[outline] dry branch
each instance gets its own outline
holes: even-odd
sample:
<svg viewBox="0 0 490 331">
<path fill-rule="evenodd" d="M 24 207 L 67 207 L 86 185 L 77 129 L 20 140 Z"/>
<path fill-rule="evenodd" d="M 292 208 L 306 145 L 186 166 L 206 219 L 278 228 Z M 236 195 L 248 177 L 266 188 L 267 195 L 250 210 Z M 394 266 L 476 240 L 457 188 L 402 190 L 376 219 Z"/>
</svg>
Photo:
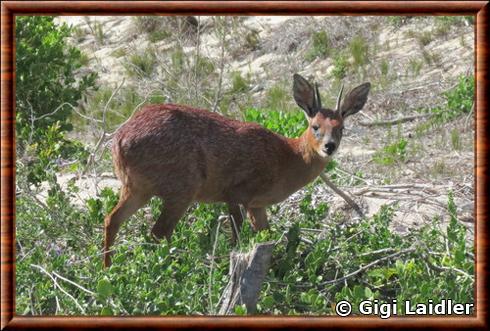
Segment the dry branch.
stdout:
<svg viewBox="0 0 490 331">
<path fill-rule="evenodd" d="M 59 289 L 60 291 L 71 299 L 82 313 L 85 314 L 85 310 L 72 295 L 62 288 L 58 283 L 55 277 L 54 277 L 44 268 L 38 265 L 32 264 L 30 264 L 30 266 L 39 270 L 50 278 L 53 282 L 54 287 Z M 57 306 L 57 309 L 59 309 L 59 306 Z"/>
<path fill-rule="evenodd" d="M 429 114 L 416 115 L 412 116 L 404 117 L 396 119 L 384 121 L 364 122 L 359 122 L 359 125 L 368 127 L 379 126 L 385 126 L 394 125 L 402 123 L 411 121 L 422 118 L 429 118 L 435 115 L 431 113 Z"/>
<path fill-rule="evenodd" d="M 321 172 L 320 177 L 332 190 L 343 198 L 349 205 L 352 208 L 356 211 L 361 218 L 364 218 L 365 216 L 358 204 L 350 198 L 350 197 L 337 187 L 334 183 L 329 180 L 327 176 L 323 173 L 322 174 Z"/>
<path fill-rule="evenodd" d="M 340 278 L 327 281 L 321 283 L 318 285 L 322 286 L 334 284 L 341 282 L 362 272 L 368 269 L 373 266 L 378 264 L 386 260 L 388 260 L 399 256 L 402 255 L 415 252 L 417 250 L 414 248 L 409 248 L 389 255 L 381 258 L 369 263 L 366 265 Z"/>
</svg>

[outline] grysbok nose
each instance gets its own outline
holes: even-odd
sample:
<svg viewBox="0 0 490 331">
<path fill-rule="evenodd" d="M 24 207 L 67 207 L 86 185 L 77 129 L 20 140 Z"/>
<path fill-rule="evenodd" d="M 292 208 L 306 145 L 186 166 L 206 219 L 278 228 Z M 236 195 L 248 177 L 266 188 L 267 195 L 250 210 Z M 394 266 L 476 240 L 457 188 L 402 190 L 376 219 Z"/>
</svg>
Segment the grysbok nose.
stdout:
<svg viewBox="0 0 490 331">
<path fill-rule="evenodd" d="M 324 147 L 327 154 L 330 155 L 334 152 L 336 148 L 336 144 L 333 142 L 328 142 Z"/>
</svg>

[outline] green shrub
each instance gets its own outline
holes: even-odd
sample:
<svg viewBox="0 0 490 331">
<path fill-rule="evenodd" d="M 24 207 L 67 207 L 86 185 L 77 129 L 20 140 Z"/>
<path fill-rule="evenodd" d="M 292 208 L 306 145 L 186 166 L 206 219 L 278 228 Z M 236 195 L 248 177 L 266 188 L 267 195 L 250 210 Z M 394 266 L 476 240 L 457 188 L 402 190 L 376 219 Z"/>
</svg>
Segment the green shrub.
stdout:
<svg viewBox="0 0 490 331">
<path fill-rule="evenodd" d="M 67 44 L 66 38 L 70 36 L 71 29 L 65 24 L 58 26 L 54 24 L 54 17 L 42 16 L 16 16 L 16 116 L 17 144 L 23 145 L 30 136 L 36 141 L 42 139 L 44 130 L 59 121 L 60 129 L 64 131 L 72 128 L 68 121 L 72 108 L 64 103 L 68 103 L 76 106 L 83 96 L 84 92 L 95 87 L 96 74 L 92 73 L 76 75 L 77 71 L 82 67 L 81 63 L 85 61 L 80 50 Z M 31 128 L 31 119 L 35 119 L 35 132 Z"/>
<path fill-rule="evenodd" d="M 418 76 L 423 66 L 423 62 L 415 58 L 411 58 L 409 61 L 409 67 L 414 76 Z"/>
<path fill-rule="evenodd" d="M 182 48 L 177 48 L 172 51 L 171 56 L 171 61 L 173 70 L 178 73 L 184 70 L 184 65 L 185 67 L 186 61 L 185 54 Z"/>
<path fill-rule="evenodd" d="M 120 89 L 111 99 L 114 89 L 109 87 L 102 87 L 95 93 L 87 98 L 86 114 L 93 118 L 102 119 L 103 112 L 107 104 L 106 121 L 107 129 L 111 131 L 115 129 L 130 116 L 135 110 L 137 106 L 142 104 L 145 100 L 143 96 L 139 95 L 135 89 L 130 87 Z M 160 103 L 165 102 L 165 97 L 157 93 L 153 93 L 148 96 L 145 104 Z M 82 119 L 83 120 L 77 119 L 75 123 L 80 124 L 80 128 L 82 129 L 90 124 L 90 120 Z M 109 99 L 111 101 L 108 105 Z"/>
<path fill-rule="evenodd" d="M 459 27 L 466 24 L 473 24 L 474 20 L 473 16 L 435 16 L 435 27 L 434 32 L 438 37 L 445 36 L 449 33 L 451 27 Z"/>
<path fill-rule="evenodd" d="M 165 39 L 169 38 L 171 35 L 171 33 L 166 30 L 160 29 L 162 30 L 159 30 L 153 31 L 148 34 L 148 37 L 149 41 L 154 42 L 152 43 L 158 42 Z"/>
<path fill-rule="evenodd" d="M 64 133 L 72 129 L 72 125 L 69 120 L 72 110 L 82 98 L 85 92 L 95 88 L 96 73 L 77 73 L 87 59 L 77 48 L 68 45 L 66 38 L 70 36 L 71 30 L 64 24 L 60 26 L 54 25 L 54 17 L 40 16 L 16 16 L 16 141 L 18 159 L 17 164 L 17 184 L 28 188 L 30 184 L 38 185 L 43 181 L 53 177 L 55 171 L 58 167 L 58 163 L 64 160 L 86 156 L 83 146 L 79 143 L 66 139 Z"/>
<path fill-rule="evenodd" d="M 287 111 L 258 109 L 250 108 L 243 113 L 245 121 L 258 123 L 268 129 L 280 134 L 291 138 L 300 136 L 307 127 L 305 117 L 301 110 L 286 112 Z"/>
<path fill-rule="evenodd" d="M 461 76 L 458 83 L 456 87 L 449 91 L 444 94 L 447 101 L 447 105 L 448 111 L 445 115 L 449 118 L 453 118 L 461 114 L 466 114 L 470 112 L 474 104 L 475 98 L 475 86 L 474 75 L 468 76 Z"/>
<path fill-rule="evenodd" d="M 406 148 L 408 143 L 408 141 L 401 137 L 399 140 L 382 148 L 381 150 L 376 152 L 373 157 L 373 161 L 379 164 L 384 165 L 391 165 L 397 162 L 404 162 L 406 159 L 407 152 Z"/>
<path fill-rule="evenodd" d="M 458 129 L 455 128 L 451 130 L 451 144 L 454 150 L 461 150 L 462 145 L 461 140 L 460 134 Z"/>
<path fill-rule="evenodd" d="M 162 27 L 164 20 L 164 18 L 156 16 L 138 16 L 134 17 L 134 23 L 136 27 L 137 32 L 142 33 L 149 33 L 149 34 L 153 33 L 157 31 Z"/>
<path fill-rule="evenodd" d="M 331 73 L 331 75 L 335 78 L 339 80 L 343 79 L 346 76 L 347 72 L 348 64 L 349 64 L 347 59 L 343 54 L 339 54 L 335 56 L 334 61 L 334 67 Z"/>
<path fill-rule="evenodd" d="M 215 70 L 215 66 L 213 62 L 208 58 L 201 56 L 199 57 L 198 57 L 196 62 L 195 65 L 195 71 L 197 75 L 199 78 L 203 79 L 212 74 Z"/>
<path fill-rule="evenodd" d="M 254 29 L 250 31 L 245 35 L 245 47 L 253 51 L 259 48 L 260 44 L 259 32 L 256 30 Z"/>
<path fill-rule="evenodd" d="M 229 228 L 216 220 L 226 212 L 223 205 L 196 204 L 178 223 L 170 244 L 165 241 L 154 245 L 148 235 L 151 227 L 146 215 L 157 218 L 162 205 L 159 199 L 151 199 L 147 214 L 141 211 L 122 226 L 115 248 L 112 267 L 103 269 L 101 255 L 103 218 L 117 203 L 117 193 L 106 188 L 98 195 L 87 200 L 84 207 L 72 205 L 68 197 L 76 191 L 74 187 L 64 191 L 57 187 L 49 192 L 46 209 L 30 196 L 19 197 L 17 203 L 17 236 L 18 242 L 16 272 L 16 314 L 47 315 L 178 315 L 215 314 L 219 299 L 229 279 Z M 451 221 L 444 232 L 438 218 L 427 224 L 402 236 L 392 230 L 391 223 L 397 206 L 384 206 L 372 217 L 356 222 L 340 223 L 323 221 L 329 208 L 324 202 L 314 203 L 313 185 L 309 185 L 296 212 L 284 219 L 277 218 L 277 208 L 270 230 L 254 234 L 248 221 L 243 224 L 238 251 L 248 252 L 254 243 L 272 240 L 277 241 L 273 254 L 271 268 L 263 285 L 257 308 L 259 314 L 298 314 L 331 315 L 336 301 L 347 300 L 354 304 L 366 299 L 378 299 L 381 303 L 392 300 L 422 302 L 450 299 L 456 302 L 474 302 L 474 250 L 466 241 L 466 228 L 459 222 L 452 192 L 448 196 L 448 211 Z M 245 314 L 245 310 L 237 307 L 236 313 Z M 50 276 L 57 280 L 57 287 Z"/>
<path fill-rule="evenodd" d="M 417 34 L 417 40 L 421 46 L 425 46 L 432 42 L 433 38 L 432 31 L 424 31 Z"/>
<path fill-rule="evenodd" d="M 422 55 L 426 63 L 430 65 L 435 64 L 437 64 L 440 60 L 440 55 L 434 51 L 429 51 L 425 49 L 422 50 Z"/>
<path fill-rule="evenodd" d="M 157 61 L 156 56 L 153 50 L 147 49 L 146 51 L 139 53 L 135 53 L 129 56 L 128 61 L 124 65 L 124 66 L 129 76 L 144 77 L 151 77 L 154 73 Z"/>
<path fill-rule="evenodd" d="M 360 36 L 355 36 L 351 41 L 349 45 L 349 49 L 352 56 L 354 60 L 354 65 L 358 66 L 356 67 L 361 67 L 365 65 L 368 61 L 368 55 L 369 47 L 364 38 Z"/>
<path fill-rule="evenodd" d="M 290 89 L 284 87 L 284 85 L 278 83 L 269 88 L 266 93 L 265 108 L 281 111 L 287 111 L 292 109 L 291 97 L 291 93 Z"/>
<path fill-rule="evenodd" d="M 127 55 L 127 51 L 125 47 L 120 47 L 116 49 L 111 53 L 111 56 L 118 58 L 122 57 Z"/>
<path fill-rule="evenodd" d="M 389 23 L 395 27 L 399 27 L 403 25 L 407 24 L 412 17 L 408 16 L 388 16 L 387 19 Z"/>
<path fill-rule="evenodd" d="M 94 35 L 95 39 L 98 44 L 103 45 L 105 40 L 105 35 L 103 25 L 98 21 L 94 21 L 93 25 L 91 25 L 91 28 Z"/>
<path fill-rule="evenodd" d="M 243 77 L 242 78 L 241 72 L 237 71 L 236 71 L 232 73 L 231 79 L 232 83 L 231 92 L 234 93 L 241 93 L 246 91 L 249 90 L 250 86 L 249 87 L 250 83 L 249 80 Z"/>
<path fill-rule="evenodd" d="M 141 34 L 142 33 L 146 33 L 148 37 L 148 40 L 154 43 L 168 38 L 172 35 L 168 30 L 168 29 L 165 25 L 165 18 L 157 16 L 138 16 L 133 18 L 133 22 L 137 32 Z"/>
<path fill-rule="evenodd" d="M 313 32 L 311 38 L 311 45 L 309 51 L 305 55 L 305 59 L 310 62 L 317 58 L 324 58 L 328 56 L 329 52 L 329 40 L 326 31 L 319 31 L 317 32 Z"/>
<path fill-rule="evenodd" d="M 420 109 L 420 112 L 433 114 L 433 116 L 424 122 L 418 125 L 415 129 L 417 136 L 420 136 L 427 132 L 432 127 L 446 123 L 455 119 L 462 115 L 470 113 L 473 109 L 475 99 L 475 84 L 473 75 L 467 76 L 460 76 L 459 81 L 454 88 L 444 93 L 445 100 L 445 104 L 441 106 L 428 109 Z"/>
<path fill-rule="evenodd" d="M 381 62 L 380 67 L 381 75 L 386 77 L 388 75 L 389 69 L 389 62 L 385 59 L 384 58 Z"/>
<path fill-rule="evenodd" d="M 434 124 L 446 123 L 464 114 L 466 114 L 472 111 L 475 99 L 475 88 L 474 75 L 468 76 L 461 76 L 457 85 L 452 89 L 444 93 L 445 101 L 446 99 L 445 105 L 441 107 L 437 107 L 427 110 L 429 112 L 434 113 L 434 116 L 424 124 L 425 127 L 429 127 Z"/>
</svg>

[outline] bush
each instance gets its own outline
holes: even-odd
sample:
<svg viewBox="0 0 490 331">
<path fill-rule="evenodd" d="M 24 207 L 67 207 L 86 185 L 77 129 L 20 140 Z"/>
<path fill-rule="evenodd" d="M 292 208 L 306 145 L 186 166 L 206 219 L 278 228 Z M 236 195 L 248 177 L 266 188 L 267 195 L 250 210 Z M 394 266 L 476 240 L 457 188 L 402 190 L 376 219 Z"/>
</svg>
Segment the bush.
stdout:
<svg viewBox="0 0 490 331">
<path fill-rule="evenodd" d="M 452 118 L 461 114 L 469 113 L 472 109 L 475 99 L 475 86 L 474 75 L 468 76 L 461 76 L 457 85 L 455 88 L 445 93 L 445 97 L 447 101 L 447 110 L 446 114 L 447 118 Z"/>
<path fill-rule="evenodd" d="M 162 205 L 159 199 L 152 199 L 146 212 L 142 209 L 134 216 L 135 220 L 123 224 L 116 244 L 113 265 L 103 270 L 100 250 L 103 240 L 101 228 L 104 216 L 117 204 L 117 193 L 105 188 L 98 196 L 88 199 L 83 207 L 72 205 L 70 198 L 76 191 L 73 186 L 65 192 L 55 185 L 49 193 L 44 206 L 30 196 L 22 196 L 17 203 L 17 226 L 16 307 L 18 314 L 51 314 L 74 315 L 86 314 L 117 315 L 167 315 L 214 314 L 219 299 L 228 280 L 230 227 L 218 224 L 217 219 L 226 212 L 224 205 L 195 205 L 178 223 L 171 243 L 152 244 L 149 234 L 152 223 L 146 219 L 157 219 Z M 274 250 L 271 269 L 262 288 L 257 311 L 261 314 L 333 314 L 333 305 L 340 300 L 348 300 L 354 304 L 366 299 L 377 299 L 382 303 L 390 300 L 421 302 L 449 299 L 458 302 L 474 302 L 474 251 L 466 242 L 466 229 L 457 218 L 457 210 L 451 192 L 448 196 L 448 211 L 451 221 L 444 232 L 438 218 L 419 229 L 402 236 L 391 230 L 391 221 L 397 206 L 383 207 L 375 216 L 356 222 L 324 222 L 329 205 L 321 202 L 314 203 L 313 185 L 309 185 L 294 214 L 278 214 L 279 208 L 271 207 L 271 229 L 254 234 L 249 222 L 244 223 L 240 236 L 239 251 L 248 251 L 255 243 L 272 240 L 278 241 Z M 46 273 L 57 279 L 57 286 Z"/>
<path fill-rule="evenodd" d="M 125 69 L 129 76 L 136 77 L 151 77 L 154 73 L 157 61 L 154 51 L 150 49 L 146 49 L 145 51 L 139 53 L 135 53 L 129 56 L 128 61 L 124 65 Z"/>
<path fill-rule="evenodd" d="M 254 108 L 245 110 L 244 115 L 244 120 L 248 122 L 253 122 L 258 123 L 268 129 L 285 136 L 293 138 L 300 136 L 307 127 L 305 117 L 301 111 L 295 111 L 287 112 L 275 110 L 253 109 Z"/>
<path fill-rule="evenodd" d="M 17 16 L 16 21 L 16 111 L 17 143 L 22 147 L 28 140 L 35 141 L 42 139 L 44 130 L 58 122 L 62 131 L 73 129 L 68 121 L 72 108 L 64 103 L 76 106 L 86 91 L 95 87 L 96 73 L 83 74 L 78 72 L 84 59 L 80 50 L 67 44 L 66 38 L 70 36 L 71 29 L 64 24 L 60 26 L 54 24 L 53 17 L 41 16 Z M 34 130 L 31 126 L 34 119 Z"/>
<path fill-rule="evenodd" d="M 373 161 L 379 164 L 384 165 L 391 165 L 397 162 L 403 162 L 406 160 L 406 156 L 407 152 L 406 149 L 408 141 L 401 137 L 399 140 L 395 142 L 384 147 L 379 151 L 377 151 L 373 157 Z"/>
<path fill-rule="evenodd" d="M 468 76 L 461 76 L 456 86 L 452 89 L 444 93 L 446 103 L 442 106 L 429 109 L 423 109 L 422 112 L 429 112 L 434 114 L 434 116 L 425 122 L 419 125 L 416 129 L 418 135 L 434 125 L 448 122 L 464 114 L 468 114 L 472 111 L 475 100 L 475 86 L 474 75 Z"/>
<path fill-rule="evenodd" d="M 306 52 L 305 59 L 308 61 L 312 61 L 318 57 L 323 58 L 327 57 L 329 53 L 329 40 L 326 31 L 320 31 L 318 32 L 314 32 L 311 37 L 311 46 L 307 53 Z"/>
<path fill-rule="evenodd" d="M 96 73 L 83 74 L 78 72 L 86 59 L 78 49 L 67 44 L 66 39 L 72 30 L 65 25 L 58 26 L 54 24 L 53 17 L 39 16 L 18 16 L 16 20 L 16 139 L 18 152 L 17 172 L 18 176 L 18 184 L 25 185 L 29 183 L 38 185 L 42 181 L 53 177 L 53 172 L 61 161 L 68 158 L 77 158 L 86 155 L 86 151 L 81 144 L 65 139 L 64 133 L 72 129 L 69 119 L 72 112 L 72 107 L 76 107 L 86 91 L 95 88 Z"/>
<path fill-rule="evenodd" d="M 215 69 L 215 65 L 213 61 L 209 58 L 203 56 L 199 56 L 195 61 L 194 66 L 194 70 L 196 74 L 198 79 L 202 79 L 202 80 L 214 73 Z"/>
<path fill-rule="evenodd" d="M 285 111 L 294 110 L 292 102 L 291 94 L 290 90 L 286 88 L 283 84 L 278 83 L 269 88 L 266 93 L 265 108 L 273 110 Z"/>
<path fill-rule="evenodd" d="M 401 26 L 406 24 L 413 18 L 409 16 L 388 16 L 387 19 L 389 24 L 390 24 L 397 28 L 401 27 Z"/>
<path fill-rule="evenodd" d="M 337 54 L 334 59 L 334 64 L 333 62 L 334 67 L 332 71 L 331 70 L 331 75 L 335 78 L 339 80 L 343 79 L 346 75 L 347 73 L 348 61 L 346 57 L 342 54 Z"/>
<path fill-rule="evenodd" d="M 239 71 L 235 71 L 234 73 L 233 71 L 231 78 L 232 82 L 231 93 L 239 93 L 246 92 L 250 87 L 250 81 L 242 76 L 240 72 Z"/>
<path fill-rule="evenodd" d="M 359 67 L 361 67 L 367 63 L 368 61 L 368 53 L 369 47 L 364 38 L 360 36 L 355 36 L 351 41 L 349 45 L 349 48 L 352 56 L 354 60 L 354 64 Z"/>
<path fill-rule="evenodd" d="M 148 33 L 150 34 L 155 32 L 161 29 L 165 22 L 163 17 L 155 16 L 137 16 L 136 18 L 135 16 L 133 21 L 135 25 L 137 32 L 142 33 Z"/>
<path fill-rule="evenodd" d="M 260 46 L 260 40 L 259 33 L 257 30 L 253 29 L 252 30 L 248 32 L 245 36 L 245 47 L 253 51 L 258 49 Z"/>
</svg>

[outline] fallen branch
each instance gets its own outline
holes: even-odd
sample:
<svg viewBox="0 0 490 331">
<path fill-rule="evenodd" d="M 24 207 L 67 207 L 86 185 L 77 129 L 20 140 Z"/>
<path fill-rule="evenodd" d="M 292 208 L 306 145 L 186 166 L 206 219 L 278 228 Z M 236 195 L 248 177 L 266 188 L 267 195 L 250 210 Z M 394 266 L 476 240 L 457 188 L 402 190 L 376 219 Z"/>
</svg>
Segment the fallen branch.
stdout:
<svg viewBox="0 0 490 331">
<path fill-rule="evenodd" d="M 359 125 L 367 127 L 380 126 L 385 126 L 394 125 L 402 123 L 411 121 L 422 118 L 429 118 L 435 115 L 436 114 L 430 113 L 428 114 L 416 115 L 412 116 L 404 117 L 396 119 L 384 121 L 366 122 L 359 122 Z"/>
<path fill-rule="evenodd" d="M 453 267 L 439 266 L 435 265 L 431 262 L 430 262 L 428 257 L 426 256 L 424 256 L 424 260 L 429 268 L 438 272 L 444 272 L 448 271 L 455 272 L 469 278 L 473 279 L 473 276 L 460 269 Z"/>
<path fill-rule="evenodd" d="M 334 183 L 329 180 L 327 176 L 323 173 L 322 174 L 321 172 L 320 177 L 333 191 L 339 195 L 348 203 L 350 207 L 354 209 L 361 218 L 364 218 L 365 216 L 361 209 L 357 204 L 357 203 L 350 198 L 350 197 L 337 187 Z"/>
</svg>

